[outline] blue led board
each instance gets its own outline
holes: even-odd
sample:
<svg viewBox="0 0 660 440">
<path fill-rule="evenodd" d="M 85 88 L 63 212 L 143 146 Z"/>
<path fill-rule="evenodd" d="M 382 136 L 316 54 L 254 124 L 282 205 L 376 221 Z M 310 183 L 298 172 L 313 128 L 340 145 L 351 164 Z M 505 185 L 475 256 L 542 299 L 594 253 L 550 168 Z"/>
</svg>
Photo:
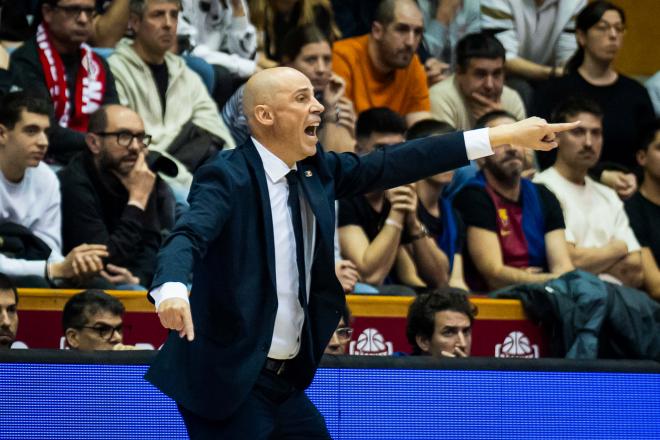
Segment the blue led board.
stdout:
<svg viewBox="0 0 660 440">
<path fill-rule="evenodd" d="M 480 439 L 591 439 L 621 440 L 626 439 L 660 439 L 660 373 L 494 371 L 321 368 L 307 393 L 324 415 L 333 439 Z M 105 365 L 0 363 L 0 439 L 169 439 L 186 438 L 185 429 L 173 402 L 142 379 L 147 365 Z"/>
</svg>

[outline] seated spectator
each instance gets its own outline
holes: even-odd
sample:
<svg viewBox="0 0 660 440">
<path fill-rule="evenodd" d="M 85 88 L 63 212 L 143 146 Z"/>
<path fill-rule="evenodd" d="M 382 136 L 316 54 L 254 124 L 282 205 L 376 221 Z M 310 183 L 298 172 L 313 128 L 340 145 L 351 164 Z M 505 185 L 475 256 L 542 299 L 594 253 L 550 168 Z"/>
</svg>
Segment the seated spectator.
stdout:
<svg viewBox="0 0 660 440">
<path fill-rule="evenodd" d="M 0 103 L 0 235 L 3 239 L 0 248 L 0 271 L 12 278 L 15 284 L 22 287 L 50 287 L 51 282 L 63 282 L 67 285 L 83 285 L 90 280 L 73 278 L 95 275 L 104 268 L 102 258 L 107 256 L 106 246 L 81 244 L 73 249 L 64 258 L 61 254 L 61 223 L 59 182 L 55 174 L 43 161 L 48 149 L 48 140 L 46 133 L 50 126 L 49 117 L 51 107 L 45 99 L 27 96 L 24 92 L 11 92 Z"/>
<path fill-rule="evenodd" d="M 329 40 L 336 41 L 341 35 L 334 21 L 334 13 L 329 0 L 251 0 L 250 5 L 252 22 L 261 33 L 262 41 L 261 48 L 258 58 L 259 65 L 263 68 L 277 66 L 282 60 L 283 39 L 286 35 L 286 30 L 298 27 L 312 25 L 318 27 Z"/>
<path fill-rule="evenodd" d="M 0 350 L 5 349 L 10 349 L 16 338 L 18 327 L 19 319 L 17 311 L 18 295 L 16 288 L 9 277 L 0 273 Z"/>
<path fill-rule="evenodd" d="M 519 120 L 526 118 L 524 106 L 517 92 L 504 85 L 504 70 L 505 52 L 501 43 L 493 36 L 484 33 L 468 34 L 460 40 L 456 49 L 457 58 L 456 73 L 430 88 L 431 112 L 435 118 L 448 123 L 458 130 L 469 130 L 474 128 L 476 120 L 488 113 L 498 110 L 504 110 L 514 115 Z"/>
<path fill-rule="evenodd" d="M 115 52 L 108 60 L 116 79 L 120 102 L 136 111 L 142 118 L 147 131 L 152 137 L 150 148 L 175 161 L 178 171 L 176 179 L 160 174 L 173 188 L 177 201 L 183 202 L 187 196 L 192 180 L 192 173 L 205 159 L 224 146 L 233 147 L 233 141 L 220 117 L 216 106 L 198 75 L 188 68 L 184 59 L 169 52 L 176 40 L 177 20 L 181 5 L 179 0 L 131 0 L 130 25 L 136 35 L 134 41 L 127 39 L 120 41 Z"/>
<path fill-rule="evenodd" d="M 497 37 L 506 49 L 506 68 L 509 75 L 509 85 L 520 93 L 527 109 L 529 109 L 532 99 L 533 86 L 544 80 L 563 74 L 563 67 L 576 49 L 576 43 L 574 35 L 576 15 L 586 6 L 586 0 L 541 0 L 520 2 L 519 0 L 481 0 L 482 30 L 496 32 Z"/>
<path fill-rule="evenodd" d="M 117 288 L 127 285 L 150 285 L 155 265 L 156 255 L 164 236 L 174 225 L 174 201 L 169 187 L 149 169 L 146 162 L 147 150 L 150 139 L 138 114 L 128 108 L 118 105 L 103 106 L 91 116 L 87 139 L 88 150 L 79 154 L 59 173 L 62 197 L 63 235 L 64 251 L 69 250 L 82 243 L 96 243 L 106 245 L 109 253 L 106 269 L 102 275 Z"/>
<path fill-rule="evenodd" d="M 424 17 L 424 24 L 423 49 L 427 52 L 430 59 L 434 59 L 443 64 L 442 69 L 452 69 L 456 62 L 456 47 L 459 41 L 466 35 L 480 31 L 480 0 L 445 0 L 441 1 L 433 0 L 418 0 L 417 2 Z"/>
<path fill-rule="evenodd" d="M 93 32 L 93 22 L 96 12 L 94 0 L 44 0 L 41 9 L 44 19 L 38 27 L 37 34 L 12 53 L 10 59 L 10 69 L 14 86 L 50 99 L 54 108 L 54 113 L 48 135 L 50 147 L 48 156 L 50 160 L 60 164 L 66 164 L 71 157 L 85 148 L 84 134 L 91 114 L 104 104 L 117 103 L 118 99 L 113 76 L 105 60 L 95 53 L 88 44 Z"/>
<path fill-rule="evenodd" d="M 347 352 L 347 346 L 351 339 L 353 332 L 353 328 L 351 328 L 352 318 L 347 304 L 345 304 L 343 312 L 338 325 L 329 343 L 324 352 L 324 354 L 337 355 L 345 355 Z"/>
<path fill-rule="evenodd" d="M 554 109 L 564 100 L 572 96 L 582 96 L 593 100 L 603 109 L 603 148 L 597 172 L 591 174 L 601 182 L 613 188 L 624 198 L 632 195 L 637 187 L 633 174 L 629 174 L 636 166 L 635 153 L 644 128 L 653 122 L 654 112 L 650 98 L 643 86 L 633 79 L 617 72 L 614 67 L 614 60 L 622 47 L 626 26 L 624 11 L 614 4 L 603 1 L 591 2 L 578 16 L 576 23 L 576 35 L 579 48 L 567 66 L 567 75 L 549 82 L 539 90 L 535 100 L 534 113 L 549 120 Z M 554 163 L 556 151 L 538 154 L 540 166 L 546 168 Z M 603 169 L 611 170 L 601 174 Z"/>
<path fill-rule="evenodd" d="M 358 114 L 366 110 L 377 107 L 387 107 L 405 117 L 408 127 L 418 120 L 430 118 L 430 103 L 425 71 L 416 53 L 422 37 L 423 27 L 423 17 L 417 5 L 411 0 L 383 0 L 378 7 L 370 34 L 338 41 L 333 47 L 333 70 L 346 81 L 346 96 L 351 100 Z"/>
<path fill-rule="evenodd" d="M 233 78 L 245 79 L 250 77 L 257 70 L 257 62 L 254 58 L 257 46 L 256 30 L 249 20 L 248 6 L 246 0 L 231 0 L 227 1 L 215 0 L 183 0 L 182 21 L 180 20 L 178 27 L 179 34 L 188 35 L 190 39 L 191 54 L 204 59 L 210 64 L 220 66 L 228 71 Z"/>
<path fill-rule="evenodd" d="M 568 98 L 554 111 L 553 122 L 566 122 L 581 121 L 581 126 L 557 136 L 558 146 L 557 158 L 554 165 L 536 176 L 535 182 L 543 184 L 554 193 L 561 205 L 566 223 L 566 238 L 568 242 L 571 259 L 575 267 L 597 274 L 609 274 L 629 286 L 638 287 L 642 285 L 642 274 L 640 246 L 631 228 L 622 202 L 613 190 L 591 179 L 587 171 L 597 163 L 603 144 L 603 113 L 595 102 L 579 98 Z"/>
<path fill-rule="evenodd" d="M 471 352 L 472 338 L 472 326 L 478 309 L 470 302 L 465 291 L 454 288 L 442 288 L 437 290 L 418 295 L 410 305 L 407 319 L 406 336 L 413 350 L 412 355 L 426 355 L 434 357 L 469 357 Z"/>
<path fill-rule="evenodd" d="M 442 197 L 443 190 L 452 180 L 454 172 L 450 171 L 432 176 L 417 182 L 415 185 L 418 198 L 417 215 L 442 252 L 447 256 L 449 267 L 449 286 L 468 290 L 463 274 L 462 249 L 465 242 L 465 227 L 460 217 L 453 207 L 450 200 Z M 406 132 L 406 139 L 411 140 L 449 133 L 456 130 L 445 122 L 433 120 L 424 120 L 416 123 Z"/>
<path fill-rule="evenodd" d="M 391 284 L 401 284 L 413 287 L 423 288 L 427 286 L 434 287 L 447 284 L 449 269 L 448 260 L 417 216 L 417 197 L 413 185 L 406 185 L 385 191 L 376 191 L 368 194 L 340 200 L 339 217 L 339 237 L 343 255 L 357 266 L 362 281 L 372 285 Z M 404 141 L 405 122 L 401 116 L 385 108 L 375 108 L 361 114 L 357 122 L 358 154 L 366 154 L 377 148 L 383 148 Z"/>
<path fill-rule="evenodd" d="M 83 351 L 112 350 L 128 350 L 135 349 L 134 345 L 123 345 L 123 316 L 125 309 L 123 304 L 116 298 L 100 290 L 89 289 L 72 296 L 65 304 L 62 317 L 62 326 L 67 346 L 72 349 Z"/>
<path fill-rule="evenodd" d="M 89 42 L 92 47 L 112 48 L 123 37 L 127 30 L 129 11 L 129 0 L 95 0 L 95 9 L 92 13 L 92 32 Z M 2 10 L 0 28 L 7 30 L 4 32 L 0 31 L 0 39 L 11 41 L 10 45 L 17 47 L 35 34 L 36 28 L 43 18 L 39 5 L 42 0 L 26 0 L 22 1 L 5 1 Z M 77 3 L 71 2 L 71 6 L 77 6 Z"/>
<path fill-rule="evenodd" d="M 637 159 L 644 172 L 642 183 L 638 192 L 625 202 L 625 208 L 630 221 L 630 225 L 641 245 L 641 256 L 644 275 L 644 288 L 655 299 L 660 300 L 660 270 L 658 264 L 660 260 L 660 120 L 656 120 L 656 122 L 641 144 L 642 148 L 637 152 Z"/>
<path fill-rule="evenodd" d="M 535 184 L 522 176 L 525 158 L 524 148 L 515 144 L 497 150 L 494 155 L 478 160 L 481 170 L 455 197 L 454 202 L 467 227 L 467 252 L 465 259 L 466 280 L 472 290 L 486 291 L 520 283 L 545 282 L 573 269 L 568 252 L 565 236 L 565 227 L 561 209 L 556 197 L 544 186 Z M 484 116 L 486 127 L 493 127 L 514 122 L 516 118 L 495 113 L 495 118 L 489 120 Z"/>
<path fill-rule="evenodd" d="M 316 99 L 323 104 L 325 108 L 322 118 L 322 124 L 319 129 L 319 140 L 327 151 L 353 151 L 355 143 L 354 134 L 356 116 L 351 102 L 346 97 L 344 93 L 345 87 L 343 79 L 332 72 L 332 51 L 331 42 L 316 26 L 306 26 L 293 29 L 287 35 L 283 42 L 282 61 L 284 66 L 294 68 L 307 76 L 313 84 Z M 241 86 L 222 109 L 222 116 L 237 145 L 243 144 L 250 135 L 247 119 L 243 110 L 243 100 L 244 86 Z"/>
<path fill-rule="evenodd" d="M 653 105 L 655 111 L 656 117 L 660 117 L 660 71 L 657 71 L 652 77 L 647 80 L 645 84 Z"/>
</svg>

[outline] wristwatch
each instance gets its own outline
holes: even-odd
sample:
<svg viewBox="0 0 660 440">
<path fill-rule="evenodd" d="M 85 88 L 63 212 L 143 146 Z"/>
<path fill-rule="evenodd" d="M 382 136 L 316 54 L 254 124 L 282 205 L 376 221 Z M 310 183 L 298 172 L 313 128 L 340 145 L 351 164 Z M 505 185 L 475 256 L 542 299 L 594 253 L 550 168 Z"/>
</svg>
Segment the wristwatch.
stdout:
<svg viewBox="0 0 660 440">
<path fill-rule="evenodd" d="M 412 233 L 409 237 L 411 242 L 426 237 L 430 236 L 430 234 L 428 230 L 423 223 L 420 223 L 420 230 L 421 231 L 416 234 L 412 235 Z"/>
</svg>

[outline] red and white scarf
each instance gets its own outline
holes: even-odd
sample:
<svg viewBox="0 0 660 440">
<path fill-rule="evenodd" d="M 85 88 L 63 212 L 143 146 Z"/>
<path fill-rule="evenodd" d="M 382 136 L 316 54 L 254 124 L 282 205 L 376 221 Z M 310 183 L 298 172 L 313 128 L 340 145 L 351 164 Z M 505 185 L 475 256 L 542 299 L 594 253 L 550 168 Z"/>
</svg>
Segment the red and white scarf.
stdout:
<svg viewBox="0 0 660 440">
<path fill-rule="evenodd" d="M 81 63 L 76 77 L 75 94 L 73 102 L 74 108 L 72 112 L 65 67 L 58 52 L 53 48 L 47 27 L 44 22 L 38 26 L 37 35 L 37 44 L 39 57 L 45 77 L 47 86 L 52 99 L 56 118 L 60 126 L 83 132 L 87 131 L 89 115 L 98 109 L 102 104 L 106 86 L 106 73 L 100 58 L 87 44 L 82 43 L 80 47 L 81 51 Z"/>
</svg>

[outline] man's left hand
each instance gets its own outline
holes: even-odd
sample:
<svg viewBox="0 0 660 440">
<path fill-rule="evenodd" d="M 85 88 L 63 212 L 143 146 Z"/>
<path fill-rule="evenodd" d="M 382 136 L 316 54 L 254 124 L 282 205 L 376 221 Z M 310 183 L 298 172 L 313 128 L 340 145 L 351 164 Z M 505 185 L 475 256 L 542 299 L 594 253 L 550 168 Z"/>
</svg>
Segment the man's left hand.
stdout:
<svg viewBox="0 0 660 440">
<path fill-rule="evenodd" d="M 505 145 L 510 145 L 544 151 L 548 151 L 557 147 L 556 135 L 557 133 L 574 129 L 580 125 L 580 121 L 568 123 L 558 123 L 550 124 L 544 119 L 537 117 L 531 117 L 521 121 L 488 128 L 490 143 L 493 148 Z"/>
</svg>

